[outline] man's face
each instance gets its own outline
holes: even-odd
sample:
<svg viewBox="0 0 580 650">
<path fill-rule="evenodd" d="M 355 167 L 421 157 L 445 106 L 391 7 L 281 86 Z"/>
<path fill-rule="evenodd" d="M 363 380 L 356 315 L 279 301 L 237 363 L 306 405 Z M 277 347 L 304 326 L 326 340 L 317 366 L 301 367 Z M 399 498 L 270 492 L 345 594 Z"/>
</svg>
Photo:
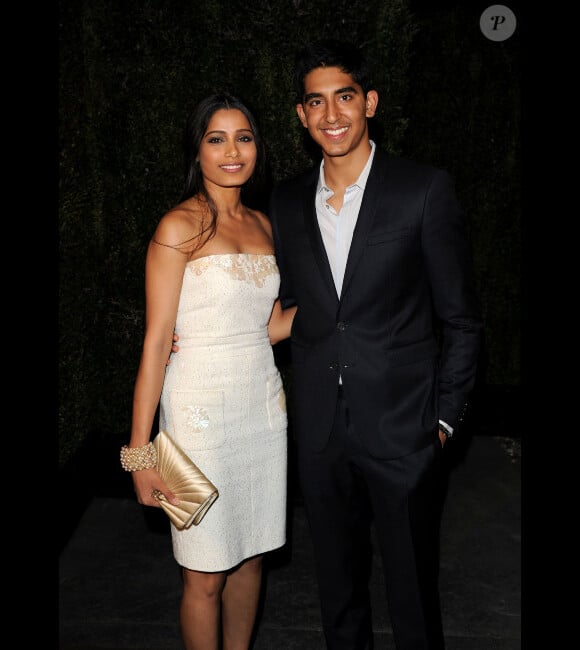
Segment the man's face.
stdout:
<svg viewBox="0 0 580 650">
<path fill-rule="evenodd" d="M 305 76 L 303 104 L 296 104 L 296 111 L 304 127 L 308 129 L 311 136 L 327 156 L 344 156 L 362 146 L 368 148 L 368 132 L 367 119 L 374 116 L 378 100 L 377 91 L 370 90 L 365 97 L 361 86 L 356 83 L 349 74 L 336 67 L 321 67 L 313 70 Z"/>
</svg>

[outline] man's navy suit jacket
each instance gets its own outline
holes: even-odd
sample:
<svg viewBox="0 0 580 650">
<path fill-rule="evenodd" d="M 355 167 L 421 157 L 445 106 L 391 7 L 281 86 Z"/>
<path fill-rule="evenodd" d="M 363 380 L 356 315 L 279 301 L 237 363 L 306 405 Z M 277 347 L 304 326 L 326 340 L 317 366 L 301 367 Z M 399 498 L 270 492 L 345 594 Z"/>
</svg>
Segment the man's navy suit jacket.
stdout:
<svg viewBox="0 0 580 650">
<path fill-rule="evenodd" d="M 329 438 L 335 411 L 340 376 L 354 427 L 372 456 L 397 459 L 436 441 L 439 418 L 453 427 L 460 425 L 475 381 L 482 327 L 465 216 L 456 196 L 453 182 L 448 172 L 390 155 L 377 149 L 367 182 L 347 262 L 341 297 L 337 295 L 316 216 L 315 195 L 319 172 L 318 167 L 274 187 L 268 209 L 273 228 L 276 255 L 281 277 L 280 295 L 283 306 L 298 305 L 291 333 L 293 430 L 297 443 L 319 451 Z"/>
</svg>

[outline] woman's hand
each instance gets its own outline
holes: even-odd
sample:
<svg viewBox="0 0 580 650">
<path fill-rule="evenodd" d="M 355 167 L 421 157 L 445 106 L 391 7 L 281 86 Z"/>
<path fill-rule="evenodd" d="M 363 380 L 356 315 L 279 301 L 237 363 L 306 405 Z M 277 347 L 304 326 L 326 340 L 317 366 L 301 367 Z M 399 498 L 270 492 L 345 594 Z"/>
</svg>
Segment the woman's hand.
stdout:
<svg viewBox="0 0 580 650">
<path fill-rule="evenodd" d="M 180 501 L 167 487 L 160 477 L 155 467 L 148 469 L 131 472 L 137 500 L 140 504 L 155 507 L 160 507 L 159 499 L 161 495 L 174 505 L 178 505 Z"/>
</svg>

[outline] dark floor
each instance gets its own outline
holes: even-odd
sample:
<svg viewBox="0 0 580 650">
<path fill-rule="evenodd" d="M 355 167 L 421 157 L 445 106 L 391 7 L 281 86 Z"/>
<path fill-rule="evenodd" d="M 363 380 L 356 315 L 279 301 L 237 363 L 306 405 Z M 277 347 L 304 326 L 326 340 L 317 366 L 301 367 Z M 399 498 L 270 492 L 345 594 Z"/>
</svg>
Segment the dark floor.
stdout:
<svg viewBox="0 0 580 650">
<path fill-rule="evenodd" d="M 182 650 L 177 615 L 181 590 L 179 570 L 173 558 L 167 520 L 161 510 L 145 509 L 135 502 L 122 476 L 119 484 L 78 496 L 81 514 L 63 527 L 59 568 L 59 650 Z M 518 439 L 475 435 L 449 450 L 449 484 L 442 518 L 440 582 L 447 650 L 521 650 L 521 466 Z M 324 650 L 309 537 L 299 493 L 292 489 L 289 513 L 289 540 L 285 548 L 272 554 L 268 561 L 263 605 L 254 650 Z M 379 557 L 375 554 L 371 586 L 374 608 L 375 648 L 395 650 L 385 601 Z M 118 462 L 118 450 L 114 451 L 114 463 Z"/>
</svg>

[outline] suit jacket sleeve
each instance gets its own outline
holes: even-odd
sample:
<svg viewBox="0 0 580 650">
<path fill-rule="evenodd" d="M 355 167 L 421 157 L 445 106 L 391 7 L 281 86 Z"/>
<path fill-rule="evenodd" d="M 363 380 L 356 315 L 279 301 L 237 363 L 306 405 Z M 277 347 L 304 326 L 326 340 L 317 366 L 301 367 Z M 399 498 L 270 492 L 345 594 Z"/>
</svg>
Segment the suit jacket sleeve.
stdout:
<svg viewBox="0 0 580 650">
<path fill-rule="evenodd" d="M 482 324 L 465 217 L 456 197 L 452 179 L 447 172 L 437 169 L 427 192 L 422 233 L 422 249 L 431 288 L 435 313 L 441 325 L 441 343 L 439 391 L 439 418 L 455 428 L 461 423 L 467 406 L 467 399 L 475 384 L 477 361 L 480 349 Z"/>
</svg>

